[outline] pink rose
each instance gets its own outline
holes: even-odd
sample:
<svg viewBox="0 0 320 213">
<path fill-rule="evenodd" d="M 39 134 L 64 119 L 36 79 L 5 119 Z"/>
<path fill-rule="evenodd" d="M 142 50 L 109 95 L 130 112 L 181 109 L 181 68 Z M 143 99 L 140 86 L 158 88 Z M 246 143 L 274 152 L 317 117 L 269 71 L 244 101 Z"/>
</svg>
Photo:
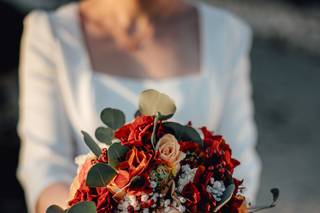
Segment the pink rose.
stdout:
<svg viewBox="0 0 320 213">
<path fill-rule="evenodd" d="M 70 201 L 74 197 L 77 191 L 80 187 L 82 183 L 86 181 L 86 177 L 88 172 L 92 166 L 92 162 L 94 158 L 95 160 L 95 156 L 90 153 L 87 155 L 82 155 L 76 158 L 76 162 L 79 166 L 78 169 L 77 174 L 72 183 L 69 190 L 69 195 Z"/>
<path fill-rule="evenodd" d="M 166 162 L 173 170 L 174 175 L 177 173 L 180 168 L 180 161 L 184 159 L 186 154 L 180 151 L 180 146 L 177 140 L 174 135 L 170 134 L 165 134 L 158 142 L 156 146 L 156 150 L 160 152 L 160 158 Z"/>
</svg>

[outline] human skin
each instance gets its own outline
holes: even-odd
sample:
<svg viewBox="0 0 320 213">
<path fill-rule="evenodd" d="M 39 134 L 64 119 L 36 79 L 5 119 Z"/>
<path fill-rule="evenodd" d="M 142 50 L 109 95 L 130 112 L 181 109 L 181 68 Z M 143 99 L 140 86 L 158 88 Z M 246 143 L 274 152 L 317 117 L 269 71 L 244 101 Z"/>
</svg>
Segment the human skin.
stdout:
<svg viewBox="0 0 320 213">
<path fill-rule="evenodd" d="M 181 0 L 85 0 L 80 2 L 79 11 L 83 32 L 90 57 L 93 70 L 99 70 L 104 73 L 133 78 L 145 78 L 143 77 L 158 79 L 185 75 L 199 71 L 199 51 L 198 18 L 194 8 Z M 47 207 L 53 204 L 66 208 L 69 197 L 69 185 L 64 183 L 54 183 L 46 188 L 40 195 L 35 208 L 37 213 L 44 213 Z"/>
<path fill-rule="evenodd" d="M 64 209 L 67 208 L 67 204 L 69 197 L 69 188 L 68 184 L 60 182 L 59 183 L 55 183 L 50 185 L 45 189 L 44 189 L 39 198 L 36 207 L 36 212 L 38 213 L 42 213 L 46 212 L 46 209 L 51 205 L 57 205 Z"/>
<path fill-rule="evenodd" d="M 198 15 L 196 8 L 180 0 L 121 0 L 117 1 L 111 0 L 89 0 L 81 2 L 79 10 L 82 23 L 82 27 L 84 36 L 92 70 L 106 74 L 124 77 L 135 78 L 161 79 L 186 75 L 192 73 L 198 72 L 200 58 Z"/>
</svg>

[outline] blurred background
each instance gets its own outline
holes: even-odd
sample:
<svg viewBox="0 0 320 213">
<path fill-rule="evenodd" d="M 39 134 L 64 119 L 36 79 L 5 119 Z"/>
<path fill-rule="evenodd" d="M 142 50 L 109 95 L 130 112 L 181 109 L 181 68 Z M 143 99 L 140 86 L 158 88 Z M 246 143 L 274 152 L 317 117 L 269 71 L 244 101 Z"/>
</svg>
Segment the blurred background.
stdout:
<svg viewBox="0 0 320 213">
<path fill-rule="evenodd" d="M 320 213 L 320 188 L 319 184 L 320 176 L 319 164 L 320 138 L 319 134 L 320 124 L 320 0 L 207 0 L 212 4 L 230 11 L 241 17 L 250 24 L 254 32 L 254 41 L 251 55 L 252 61 L 252 78 L 257 122 L 259 134 L 258 150 L 263 162 L 263 170 L 258 203 L 269 202 L 271 198 L 268 190 L 272 187 L 279 187 L 281 191 L 279 206 L 268 212 L 297 212 Z M 1 167 L 0 213 L 26 212 L 23 193 L 15 177 L 19 147 L 19 140 L 16 133 L 16 126 L 18 115 L 18 78 L 17 73 L 19 48 L 23 17 L 32 9 L 38 8 L 49 9 L 55 8 L 70 1 L 64 0 L 0 0 L 0 25 L 2 29 L 0 35 L 0 161 L 6 165 Z"/>
</svg>

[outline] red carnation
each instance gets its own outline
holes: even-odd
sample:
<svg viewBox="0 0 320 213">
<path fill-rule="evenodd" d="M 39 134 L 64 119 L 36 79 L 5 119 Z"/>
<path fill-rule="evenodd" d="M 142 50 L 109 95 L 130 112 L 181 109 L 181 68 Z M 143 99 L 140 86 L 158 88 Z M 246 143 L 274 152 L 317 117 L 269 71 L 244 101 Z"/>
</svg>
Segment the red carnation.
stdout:
<svg viewBox="0 0 320 213">
<path fill-rule="evenodd" d="M 122 144 L 132 146 L 143 146 L 145 141 L 151 141 L 152 129 L 154 118 L 151 116 L 141 116 L 136 118 L 133 122 L 127 124 L 122 127 L 115 132 L 115 137 L 119 139 L 120 140 Z"/>
</svg>

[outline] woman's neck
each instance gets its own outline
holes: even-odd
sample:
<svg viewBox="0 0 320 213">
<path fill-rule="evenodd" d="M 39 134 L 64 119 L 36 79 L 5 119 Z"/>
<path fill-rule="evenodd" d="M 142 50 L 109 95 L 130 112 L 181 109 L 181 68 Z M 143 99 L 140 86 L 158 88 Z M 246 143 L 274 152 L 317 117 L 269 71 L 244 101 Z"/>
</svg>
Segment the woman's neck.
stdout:
<svg viewBox="0 0 320 213">
<path fill-rule="evenodd" d="M 87 14 L 94 18 L 94 19 L 103 20 L 110 17 L 110 15 L 116 12 L 122 13 L 124 17 L 125 16 L 132 17 L 139 15 L 147 15 L 149 19 L 165 19 L 185 12 L 192 7 L 187 3 L 182 0 L 116 0 L 118 1 L 110 0 L 87 0 L 82 2 L 82 5 Z"/>
<path fill-rule="evenodd" d="M 88 0 L 80 3 L 80 16 L 82 17 L 86 30 L 90 31 L 95 36 L 103 39 L 108 37 L 113 39 L 120 48 L 130 49 L 134 50 L 142 43 L 153 38 L 156 28 L 164 22 L 171 22 L 181 16 L 185 16 L 193 7 L 182 0 L 116 0 L 118 1 L 110 0 Z"/>
</svg>

